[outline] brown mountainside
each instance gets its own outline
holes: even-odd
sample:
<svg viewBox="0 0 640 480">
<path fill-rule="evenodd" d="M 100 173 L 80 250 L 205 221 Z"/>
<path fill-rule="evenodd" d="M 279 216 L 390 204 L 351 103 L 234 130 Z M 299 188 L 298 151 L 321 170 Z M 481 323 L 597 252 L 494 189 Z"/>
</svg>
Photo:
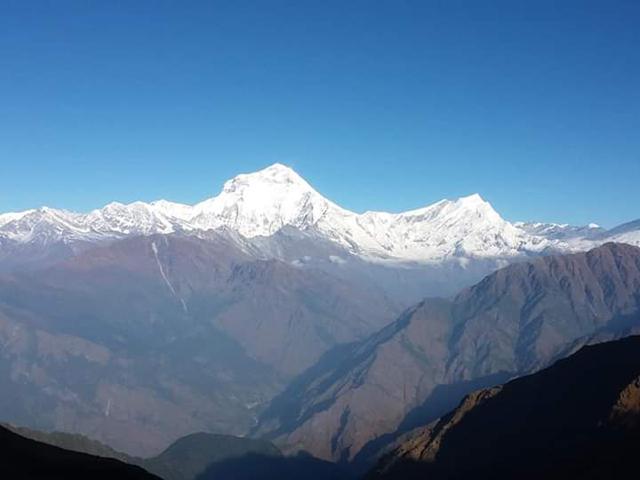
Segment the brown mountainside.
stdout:
<svg viewBox="0 0 640 480">
<path fill-rule="evenodd" d="M 367 478 L 374 479 L 396 479 L 427 478 L 431 479 L 570 478 L 627 478 L 637 470 L 637 446 L 640 439 L 640 337 L 636 336 L 616 341 L 585 347 L 573 355 L 538 373 L 514 380 L 505 385 L 475 392 L 464 399 L 458 407 L 434 425 L 417 431 L 413 436 L 383 459 Z"/>
<path fill-rule="evenodd" d="M 322 458 L 367 461 L 387 443 L 416 425 L 434 420 L 456 405 L 463 395 L 475 389 L 500 383 L 511 377 L 532 372 L 548 364 L 577 342 L 603 335 L 616 337 L 628 334 L 640 323 L 640 248 L 621 244 L 608 244 L 585 253 L 541 258 L 502 269 L 462 292 L 452 300 L 429 299 L 408 311 L 393 324 L 366 340 L 329 353 L 315 366 L 295 380 L 264 414 L 256 432 L 266 434 L 288 449 L 305 449 Z"/>
</svg>

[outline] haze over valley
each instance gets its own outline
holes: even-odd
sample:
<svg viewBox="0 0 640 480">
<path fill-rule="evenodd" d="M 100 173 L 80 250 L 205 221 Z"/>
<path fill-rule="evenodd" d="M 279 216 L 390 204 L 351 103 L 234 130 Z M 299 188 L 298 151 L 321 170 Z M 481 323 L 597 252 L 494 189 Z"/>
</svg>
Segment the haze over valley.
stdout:
<svg viewBox="0 0 640 480">
<path fill-rule="evenodd" d="M 626 0 L 349 1 L 223 0 L 183 2 L 0 2 L 0 476 L 14 479 L 331 480 L 635 479 L 640 425 L 640 31 L 640 3 Z"/>
<path fill-rule="evenodd" d="M 279 403 L 300 396 L 298 375 L 314 384 L 309 372 L 323 371 L 325 359 L 354 341 L 363 348 L 389 347 L 391 338 L 403 338 L 406 327 L 424 329 L 424 345 L 415 347 L 430 367 L 426 374 L 419 360 L 414 379 L 403 360 L 403 378 L 389 371 L 409 346 L 404 346 L 385 361 L 381 353 L 374 354 L 387 381 L 399 382 L 380 391 L 397 393 L 385 400 L 370 392 L 353 405 L 340 402 L 333 420 L 323 420 L 327 444 L 323 447 L 312 416 L 312 431 L 305 433 L 304 410 L 287 440 L 326 460 L 353 459 L 368 440 L 396 431 L 404 415 L 421 404 L 437 386 L 489 377 L 527 371 L 549 362 L 572 342 L 597 331 L 594 325 L 623 313 L 613 306 L 599 312 L 592 327 L 584 327 L 584 312 L 556 314 L 577 326 L 551 333 L 511 333 L 514 346 L 499 354 L 478 345 L 477 332 L 468 347 L 436 347 L 434 343 L 451 335 L 462 342 L 459 313 L 450 313 L 448 300 L 424 300 L 430 297 L 447 297 L 511 263 L 504 289 L 522 282 L 510 277 L 531 268 L 548 258 L 617 241 L 640 245 L 640 229 L 634 222 L 608 231 L 594 226 L 578 227 L 507 222 L 479 195 L 444 201 L 410 212 L 394 214 L 380 212 L 350 213 L 324 198 L 290 168 L 277 163 L 253 174 L 242 174 L 225 183 L 221 193 L 194 206 L 158 202 L 109 205 L 84 215 L 45 207 L 0 216 L 2 267 L 0 305 L 4 389 L 12 394 L 3 398 L 3 420 L 32 428 L 67 431 L 86 435 L 135 456 L 152 456 L 183 435 L 203 431 L 240 435 L 271 431 L 268 420 Z M 352 427 L 368 434 L 352 438 L 344 411 L 361 419 L 371 418 L 378 427 Z M 543 292 L 525 293 L 522 308 L 535 311 L 534 305 L 542 305 Z M 344 358 L 339 364 L 345 382 L 363 367 Z M 342 395 L 324 386 L 318 399 L 303 397 L 307 409 L 327 395 Z M 573 284 L 585 277 L 563 279 L 580 291 L 600 291 Z M 489 276 L 475 289 L 484 293 L 495 276 Z M 506 322 L 516 321 L 518 310 L 511 306 Z M 377 414 L 356 414 L 358 408 L 376 408 Z M 421 342 L 419 333 L 411 333 L 409 345 Z M 490 367 L 471 359 L 480 352 Z M 436 319 L 443 324 L 434 331 L 428 323 Z M 456 296 L 458 302 L 473 294 L 473 290 Z M 549 308 L 560 308 L 557 294 Z M 449 403 L 470 387 L 461 388 Z"/>
</svg>

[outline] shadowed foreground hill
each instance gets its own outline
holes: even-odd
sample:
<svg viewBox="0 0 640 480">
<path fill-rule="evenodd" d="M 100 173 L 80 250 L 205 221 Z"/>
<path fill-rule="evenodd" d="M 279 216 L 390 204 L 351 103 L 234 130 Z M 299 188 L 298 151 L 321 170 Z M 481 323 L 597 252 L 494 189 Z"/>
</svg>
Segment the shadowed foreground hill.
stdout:
<svg viewBox="0 0 640 480">
<path fill-rule="evenodd" d="M 119 479 L 152 480 L 158 478 L 139 467 L 126 464 L 118 460 L 93 456 L 82 453 L 70 451 L 23 437 L 5 428 L 0 427 L 0 461 L 2 478 L 33 480 L 44 479 L 62 479 L 66 480 L 81 479 Z"/>
<path fill-rule="evenodd" d="M 165 480 L 193 480 L 200 477 L 208 470 L 221 463 L 232 460 L 254 456 L 262 458 L 282 458 L 281 452 L 270 442 L 261 440 L 205 433 L 195 433 L 177 440 L 158 456 L 148 459 L 140 460 L 139 464 L 148 470 L 160 476 Z M 219 476 L 214 478 L 218 480 L 237 477 Z"/>
<path fill-rule="evenodd" d="M 25 428 L 6 425 L 8 429 L 30 439 L 74 451 L 96 456 L 114 458 L 126 463 L 140 466 L 165 480 L 270 480 L 276 478 L 282 480 L 304 478 L 308 480 L 332 479 L 337 480 L 350 478 L 349 473 L 332 463 L 320 460 L 304 453 L 294 457 L 285 457 L 270 441 L 207 433 L 196 433 L 180 438 L 157 456 L 145 459 L 128 456 L 94 440 L 81 435 L 61 432 L 43 432 Z"/>
<path fill-rule="evenodd" d="M 28 428 L 0 422 L 0 426 L 29 439 L 58 447 L 64 449 L 99 457 L 113 458 L 129 464 L 137 464 L 139 459 L 115 450 L 104 444 L 80 434 L 56 431 L 51 432 L 35 430 Z"/>
<path fill-rule="evenodd" d="M 414 478 L 445 479 L 511 479 L 626 478 L 637 469 L 638 446 L 640 442 L 640 337 L 637 336 L 584 348 L 577 353 L 545 370 L 498 387 L 478 391 L 466 397 L 457 408 L 434 425 L 414 432 L 413 436 L 381 461 L 376 470 L 369 475 L 369 479 L 409 479 Z"/>
<path fill-rule="evenodd" d="M 241 457 L 233 458 L 214 464 L 199 476 L 195 480 L 299 480 L 354 480 L 350 472 L 334 463 L 321 460 L 304 453 L 301 453 L 294 457 L 268 456 L 256 454 L 251 454 Z"/>
</svg>

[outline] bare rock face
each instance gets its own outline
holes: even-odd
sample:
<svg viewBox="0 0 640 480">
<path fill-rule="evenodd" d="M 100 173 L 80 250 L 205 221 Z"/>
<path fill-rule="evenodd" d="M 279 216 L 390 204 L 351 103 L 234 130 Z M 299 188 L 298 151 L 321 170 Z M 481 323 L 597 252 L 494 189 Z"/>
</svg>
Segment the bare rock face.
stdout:
<svg viewBox="0 0 640 480">
<path fill-rule="evenodd" d="M 636 468 L 637 442 L 640 438 L 640 400 L 638 376 L 640 372 L 640 337 L 636 336 L 588 347 L 542 371 L 513 381 L 503 386 L 475 392 L 464 399 L 459 406 L 432 426 L 416 432 L 413 438 L 401 445 L 380 461 L 377 467 L 367 477 L 371 479 L 420 478 L 441 479 L 486 478 L 624 478 Z"/>
<path fill-rule="evenodd" d="M 352 460 L 375 454 L 380 447 L 418 424 L 434 420 L 451 408 L 467 393 L 475 389 L 500 383 L 512 377 L 535 371 L 567 353 L 571 346 L 605 334 L 614 338 L 627 334 L 640 324 L 640 249 L 629 245 L 607 244 L 585 253 L 541 258 L 507 267 L 489 276 L 474 286 L 463 291 L 452 300 L 429 299 L 404 313 L 397 321 L 366 340 L 327 354 L 316 365 L 293 382 L 263 415 L 256 432 L 277 440 L 286 449 L 305 449 L 325 459 Z"/>
</svg>

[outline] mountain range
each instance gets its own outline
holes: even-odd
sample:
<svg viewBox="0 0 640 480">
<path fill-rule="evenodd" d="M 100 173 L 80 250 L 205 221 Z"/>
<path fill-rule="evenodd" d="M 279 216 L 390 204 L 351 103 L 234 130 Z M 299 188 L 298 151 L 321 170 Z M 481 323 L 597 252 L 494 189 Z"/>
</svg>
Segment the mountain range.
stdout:
<svg viewBox="0 0 640 480">
<path fill-rule="evenodd" d="M 640 224 L 633 222 L 607 231 L 595 225 L 576 227 L 566 225 L 531 223 L 511 223 L 503 219 L 478 193 L 455 200 L 442 200 L 426 207 L 396 214 L 370 211 L 360 214 L 344 209 L 321 195 L 293 170 L 281 164 L 275 164 L 258 172 L 239 175 L 225 183 L 220 194 L 191 206 L 162 200 L 149 203 L 137 202 L 126 205 L 116 202 L 84 214 L 44 207 L 21 212 L 0 214 L 0 239 L 7 245 L 59 245 L 62 250 L 78 248 L 85 244 L 122 238 L 133 235 L 165 234 L 179 232 L 199 236 L 208 231 L 227 228 L 245 238 L 268 237 L 287 226 L 303 231 L 312 231 L 344 248 L 349 252 L 369 260 L 436 262 L 454 258 L 509 258 L 540 253 L 546 250 L 567 251 L 582 250 L 611 240 L 640 244 Z"/>
<path fill-rule="evenodd" d="M 640 228 L 638 220 L 612 229 L 506 221 L 478 194 L 403 213 L 351 212 L 324 198 L 289 167 L 276 164 L 258 172 L 240 175 L 225 183 L 221 194 L 192 206 L 166 202 L 115 204 L 84 214 L 47 208 L 0 215 L 0 389 L 0 420 L 36 429 L 80 433 L 133 456 L 152 458 L 180 437 L 199 431 L 267 437 L 288 453 L 306 451 L 325 460 L 355 462 L 367 466 L 410 428 L 445 414 L 468 392 L 532 372 L 590 342 L 633 333 L 637 325 Z"/>
<path fill-rule="evenodd" d="M 451 299 L 427 299 L 406 311 L 396 321 L 364 340 L 329 351 L 312 367 L 293 380 L 262 415 L 254 434 L 264 435 L 289 450 L 304 449 L 319 457 L 335 461 L 368 462 L 398 437 L 418 424 L 434 420 L 448 411 L 468 392 L 535 371 L 568 354 L 585 343 L 628 335 L 640 328 L 640 247 L 609 243 L 585 253 L 542 257 L 502 268 Z"/>
<path fill-rule="evenodd" d="M 336 345 L 369 335 L 394 317 L 399 307 L 370 282 L 364 286 L 311 268 L 301 268 L 276 260 L 257 260 L 238 249 L 222 235 L 206 240 L 191 236 L 167 235 L 129 238 L 88 250 L 43 269 L 0 275 L 0 381 L 6 394 L 0 400 L 3 420 L 39 429 L 52 429 L 84 433 L 134 455 L 152 455 L 180 436 L 200 430 L 244 434 L 253 424 L 257 411 L 296 374 L 313 364 L 321 354 Z"/>
</svg>

